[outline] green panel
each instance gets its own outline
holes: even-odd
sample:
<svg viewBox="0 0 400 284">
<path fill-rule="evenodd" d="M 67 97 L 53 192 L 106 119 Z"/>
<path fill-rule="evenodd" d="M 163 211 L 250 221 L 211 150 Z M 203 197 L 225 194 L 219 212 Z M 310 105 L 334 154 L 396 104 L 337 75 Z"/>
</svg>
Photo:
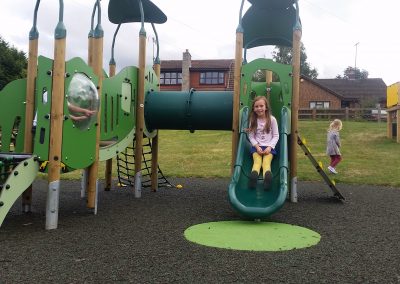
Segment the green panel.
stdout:
<svg viewBox="0 0 400 284">
<path fill-rule="evenodd" d="M 136 111 L 135 110 L 135 103 L 137 92 L 137 84 L 138 68 L 130 66 L 123 69 L 116 75 L 112 77 L 104 79 L 102 87 L 101 106 L 101 141 L 112 141 L 117 143 L 123 140 L 131 131 L 134 127 Z M 130 90 L 130 94 L 126 93 Z"/>
<path fill-rule="evenodd" d="M 242 22 L 244 33 L 243 43 L 244 47 L 248 49 L 253 47 L 271 45 L 292 46 L 293 34 L 293 29 L 296 25 L 297 21 L 297 15 L 296 10 L 290 2 L 295 2 L 293 1 L 281 1 L 282 3 L 275 1 L 253 1 L 257 2 L 249 8 L 243 17 Z"/>
<path fill-rule="evenodd" d="M 115 24 L 135 22 L 141 22 L 141 17 L 139 5 L 139 0 L 110 0 L 108 8 L 108 16 L 110 21 Z M 167 19 L 166 15 L 154 4 L 148 0 L 141 0 L 143 6 L 144 14 L 144 22 L 159 24 L 166 23 Z"/>
<path fill-rule="evenodd" d="M 126 82 L 122 82 L 122 92 L 121 109 L 123 112 L 130 113 L 133 99 L 132 101 L 132 84 Z"/>
<path fill-rule="evenodd" d="M 63 125 L 62 161 L 68 168 L 77 169 L 85 168 L 92 164 L 95 158 L 96 130 L 97 115 L 92 116 L 83 127 L 80 127 L 79 122 L 74 121 L 71 117 L 72 111 L 69 110 L 68 105 L 68 100 L 72 100 L 66 96 L 64 103 L 64 114 L 65 119 Z M 92 68 L 87 65 L 81 58 L 74 58 L 66 62 L 65 94 L 67 95 L 68 90 L 75 74 L 81 74 L 90 79 L 96 87 L 98 84 L 98 78 L 93 72 Z M 97 109 L 99 103 L 94 99 L 81 99 L 81 107 L 88 109 Z M 87 90 L 82 90 L 82 98 Z"/>
<path fill-rule="evenodd" d="M 119 153 L 123 151 L 130 145 L 131 145 L 133 140 L 135 136 L 135 128 L 133 128 L 128 135 L 121 140 L 121 139 L 110 145 L 105 146 L 100 148 L 99 151 L 99 161 L 104 161 L 110 159 L 114 157 Z"/>
<path fill-rule="evenodd" d="M 38 67 L 36 83 L 36 91 L 35 95 L 36 109 L 35 115 L 37 123 L 36 129 L 34 137 L 34 148 L 33 153 L 38 156 L 41 161 L 45 161 L 48 160 L 50 130 L 51 97 L 52 87 L 52 78 L 53 60 L 40 55 L 38 58 Z"/>
<path fill-rule="evenodd" d="M 26 86 L 26 79 L 20 79 L 11 82 L 2 89 L 0 93 L 0 131 L 1 135 L 0 142 L 0 152 L 9 152 L 13 151 L 17 153 L 23 152 L 24 146 L 25 112 Z M 17 134 L 16 139 L 16 145 L 15 149 L 10 149 L 11 140 L 15 138 L 15 134 Z M 12 134 L 14 123 L 19 120 L 19 128 Z"/>
<path fill-rule="evenodd" d="M 270 102 L 272 110 L 272 114 L 278 119 L 278 126 L 280 123 L 280 110 L 285 106 L 290 108 L 292 95 L 292 79 L 291 75 L 292 71 L 292 67 L 288 65 L 277 63 L 269 59 L 257 59 L 242 66 L 242 72 L 243 74 L 241 82 L 240 102 L 242 106 L 246 106 L 251 107 L 252 101 L 253 98 L 258 95 L 266 95 L 266 83 L 254 82 L 252 80 L 253 74 L 258 70 L 269 70 L 276 74 L 279 78 L 280 82 L 273 82 L 271 87 Z"/>
<path fill-rule="evenodd" d="M 134 137 L 136 117 L 136 101 L 138 89 L 138 67 L 131 66 L 125 68 L 115 76 L 105 79 L 103 83 L 102 107 L 101 130 L 101 146 L 99 154 L 99 160 L 105 160 L 114 157 L 118 152 L 122 151 L 131 144 Z M 144 92 L 145 96 L 158 88 L 158 79 L 152 67 L 148 66 L 145 70 Z M 156 135 L 156 131 L 149 132 L 145 124 L 144 134 L 148 137 L 152 138 Z"/>
<path fill-rule="evenodd" d="M 16 166 L 10 174 L 3 188 L 0 192 L 0 227 L 7 214 L 14 203 L 21 195 L 32 183 L 36 177 L 39 168 L 39 164 L 35 161 L 36 157 L 32 157 L 23 161 Z"/>
<path fill-rule="evenodd" d="M 162 129 L 200 130 L 232 130 L 232 111 L 233 97 L 232 92 L 214 91 L 198 91 L 192 90 L 188 92 L 151 92 L 146 96 L 145 107 L 145 115 L 146 125 L 151 129 Z"/>
</svg>

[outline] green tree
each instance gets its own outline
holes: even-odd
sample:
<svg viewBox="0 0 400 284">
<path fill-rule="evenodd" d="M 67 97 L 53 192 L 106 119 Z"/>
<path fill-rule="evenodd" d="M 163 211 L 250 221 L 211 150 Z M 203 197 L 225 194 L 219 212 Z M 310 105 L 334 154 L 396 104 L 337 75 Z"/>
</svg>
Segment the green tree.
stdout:
<svg viewBox="0 0 400 284">
<path fill-rule="evenodd" d="M 303 44 L 304 43 L 301 43 L 300 52 L 300 71 L 301 75 L 304 75 L 310 78 L 315 79 L 318 77 L 318 73 L 317 69 L 311 67 L 311 66 L 307 61 L 308 56 L 307 58 L 306 50 Z M 291 65 L 292 63 L 292 49 L 291 47 L 281 46 L 275 46 L 275 48 L 273 52 L 272 53 L 272 57 L 276 62 Z"/>
<path fill-rule="evenodd" d="M 9 43 L 7 43 L 0 35 L 0 90 L 2 90 L 6 84 L 14 80 L 26 77 L 27 69 L 27 59 L 25 53 L 21 51 L 19 51 L 14 47 L 10 47 Z"/>
<path fill-rule="evenodd" d="M 369 75 L 369 72 L 363 69 L 364 70 L 360 70 L 360 69 L 356 67 L 356 68 L 349 66 L 343 71 L 343 75 L 342 77 L 339 73 L 336 77 L 338 79 L 367 79 Z"/>
</svg>

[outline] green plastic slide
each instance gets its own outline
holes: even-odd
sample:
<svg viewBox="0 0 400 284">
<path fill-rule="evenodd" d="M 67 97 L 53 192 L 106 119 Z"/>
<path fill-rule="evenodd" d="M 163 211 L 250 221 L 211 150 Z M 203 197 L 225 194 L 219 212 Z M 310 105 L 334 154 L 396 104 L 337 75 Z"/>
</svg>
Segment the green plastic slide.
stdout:
<svg viewBox="0 0 400 284">
<path fill-rule="evenodd" d="M 251 145 L 248 139 L 245 129 L 248 128 L 248 108 L 246 107 L 241 111 L 240 133 L 237 156 L 233 174 L 229 188 L 228 194 L 231 205 L 241 216 L 251 219 L 261 219 L 269 216 L 280 209 L 283 205 L 286 199 L 288 190 L 288 135 L 290 132 L 290 110 L 286 107 L 281 108 L 281 118 L 279 127 L 280 137 L 277 147 L 278 154 L 274 158 L 271 165 L 273 178 L 271 189 L 265 191 L 263 187 L 263 182 L 260 175 L 256 188 L 249 188 L 249 178 L 253 162 L 250 152 Z"/>
</svg>

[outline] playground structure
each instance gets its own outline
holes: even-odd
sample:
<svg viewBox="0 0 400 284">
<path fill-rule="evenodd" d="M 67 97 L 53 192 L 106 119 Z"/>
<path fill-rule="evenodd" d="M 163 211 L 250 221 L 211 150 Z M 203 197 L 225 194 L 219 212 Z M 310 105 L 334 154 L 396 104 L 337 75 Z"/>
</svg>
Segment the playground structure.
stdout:
<svg viewBox="0 0 400 284">
<path fill-rule="evenodd" d="M 39 170 L 48 174 L 48 192 L 46 210 L 46 229 L 57 229 L 60 183 L 60 177 L 63 172 L 84 169 L 82 195 L 87 197 L 87 208 L 96 213 L 99 183 L 97 175 L 99 161 L 106 161 L 106 189 L 111 188 L 111 159 L 116 157 L 134 143 L 133 154 L 134 172 L 130 184 L 134 186 L 135 197 L 140 197 L 143 184 L 142 172 L 144 139 L 151 141 L 151 166 L 145 165 L 151 176 L 151 190 L 157 190 L 160 172 L 158 165 L 158 131 L 163 129 L 200 130 L 232 130 L 232 177 L 228 192 L 230 204 L 241 215 L 247 218 L 258 219 L 267 217 L 281 208 L 289 195 L 292 202 L 297 202 L 297 126 L 299 91 L 301 25 L 297 0 L 249 0 L 251 6 L 242 17 L 244 0 L 241 4 L 236 35 L 234 82 L 234 92 L 159 92 L 160 65 L 158 36 L 154 25 L 166 23 L 167 18 L 162 11 L 149 0 L 109 1 L 108 14 L 109 20 L 117 26 L 113 42 L 109 76 L 103 69 L 103 41 L 104 33 L 101 27 L 101 0 L 95 0 L 88 43 L 88 63 L 79 57 L 65 61 L 66 31 L 62 19 L 64 1 L 60 0 L 59 20 L 55 32 L 54 60 L 38 55 L 38 35 L 36 21 L 40 0 L 37 0 L 34 15 L 34 23 L 29 35 L 29 53 L 27 78 L 10 82 L 0 93 L 0 125 L 1 135 L 0 158 L 0 225 L 16 200 L 22 195 L 23 210 L 28 213 L 32 196 L 32 184 Z M 264 192 L 261 180 L 254 191 L 247 189 L 252 160 L 249 154 L 250 145 L 245 130 L 248 126 L 248 114 L 252 99 L 259 95 L 265 96 L 270 100 L 272 111 L 278 122 L 280 138 L 277 148 L 279 154 L 272 162 L 272 189 Z M 135 22 L 142 24 L 139 34 L 139 66 L 124 67 L 117 75 L 113 56 L 115 39 L 121 24 Z M 268 59 L 257 59 L 247 63 L 246 54 L 248 49 L 267 45 L 280 45 L 293 47 L 293 65 L 284 65 Z M 151 66 L 147 66 L 145 61 L 146 39 L 145 23 L 150 23 L 156 35 L 157 56 Z M 266 82 L 253 82 L 253 73 L 262 69 L 266 74 Z M 96 11 L 98 16 L 96 28 L 94 22 Z"/>
<path fill-rule="evenodd" d="M 387 87 L 387 114 L 388 112 L 387 121 L 387 137 L 390 139 L 396 138 L 397 143 L 400 143 L 400 134 L 399 136 L 400 130 L 400 81 Z"/>
</svg>

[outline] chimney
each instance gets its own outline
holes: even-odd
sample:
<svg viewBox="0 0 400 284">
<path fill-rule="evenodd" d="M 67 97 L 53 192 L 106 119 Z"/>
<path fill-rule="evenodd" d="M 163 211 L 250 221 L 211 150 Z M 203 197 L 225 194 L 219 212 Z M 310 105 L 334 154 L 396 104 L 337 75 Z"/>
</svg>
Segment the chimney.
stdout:
<svg viewBox="0 0 400 284">
<path fill-rule="evenodd" d="M 190 89 L 190 75 L 191 59 L 191 55 L 188 50 L 187 48 L 186 50 L 183 54 L 182 65 L 182 91 L 189 91 Z"/>
</svg>

